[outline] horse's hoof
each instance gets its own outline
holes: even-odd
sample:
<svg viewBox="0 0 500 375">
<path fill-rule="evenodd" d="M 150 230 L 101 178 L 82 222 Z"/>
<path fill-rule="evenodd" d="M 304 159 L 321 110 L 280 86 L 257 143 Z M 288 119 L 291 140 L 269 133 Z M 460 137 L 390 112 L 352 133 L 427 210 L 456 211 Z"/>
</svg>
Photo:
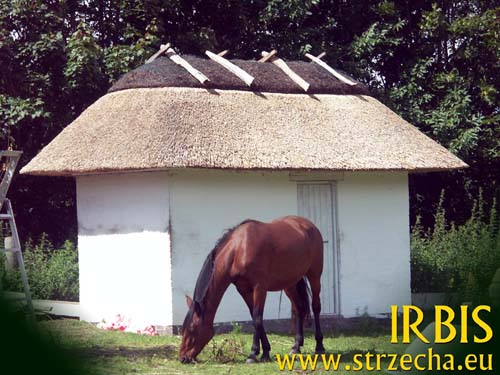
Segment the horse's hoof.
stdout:
<svg viewBox="0 0 500 375">
<path fill-rule="evenodd" d="M 325 354 L 326 352 L 324 348 L 319 348 L 321 349 L 316 349 L 315 352 L 315 354 L 322 355 L 320 354 Z"/>
<path fill-rule="evenodd" d="M 300 349 L 293 348 L 291 349 L 289 354 L 291 355 L 295 354 L 299 354 L 301 353 Z"/>
<path fill-rule="evenodd" d="M 184 364 L 190 364 L 194 363 L 194 360 L 192 358 L 182 357 L 181 359 L 180 357 L 180 362 Z"/>
<path fill-rule="evenodd" d="M 254 355 L 250 356 L 246 359 L 246 364 L 253 364 L 258 362 L 258 360 L 256 356 Z"/>
<path fill-rule="evenodd" d="M 269 354 L 265 355 L 262 355 L 260 359 L 261 362 L 270 362 L 271 360 L 270 356 L 269 355 Z"/>
</svg>

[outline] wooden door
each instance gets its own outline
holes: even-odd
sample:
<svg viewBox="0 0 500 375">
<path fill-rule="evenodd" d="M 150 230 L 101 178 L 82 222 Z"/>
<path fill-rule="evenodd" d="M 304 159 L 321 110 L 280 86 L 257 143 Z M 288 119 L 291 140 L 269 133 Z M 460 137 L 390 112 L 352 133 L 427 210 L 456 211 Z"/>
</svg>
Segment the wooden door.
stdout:
<svg viewBox="0 0 500 375">
<path fill-rule="evenodd" d="M 312 221 L 319 229 L 323 237 L 324 245 L 324 251 L 323 272 L 321 280 L 321 292 L 322 314 L 339 314 L 338 271 L 338 266 L 335 211 L 335 183 L 307 183 L 298 183 L 298 215 L 306 218 Z"/>
</svg>

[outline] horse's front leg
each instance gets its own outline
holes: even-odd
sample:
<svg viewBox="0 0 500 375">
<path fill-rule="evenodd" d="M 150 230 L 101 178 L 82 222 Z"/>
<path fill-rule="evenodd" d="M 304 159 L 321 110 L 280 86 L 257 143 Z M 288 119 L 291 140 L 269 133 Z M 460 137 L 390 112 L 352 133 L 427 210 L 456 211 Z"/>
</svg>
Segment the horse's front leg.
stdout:
<svg viewBox="0 0 500 375">
<path fill-rule="evenodd" d="M 253 363 L 257 361 L 257 357 L 260 351 L 260 343 L 262 340 L 263 348 L 262 360 L 268 360 L 269 358 L 270 345 L 264 330 L 263 319 L 263 314 L 266 296 L 266 290 L 262 290 L 256 287 L 253 292 L 253 306 L 252 317 L 254 328 L 253 342 L 251 350 L 246 362 L 249 363 Z"/>
<path fill-rule="evenodd" d="M 237 289 L 240 294 L 246 303 L 253 320 L 254 303 L 253 300 L 253 290 L 237 284 Z M 263 352 L 260 361 L 270 361 L 271 359 L 269 354 L 271 347 L 266 334 L 265 330 L 263 328 L 262 335 L 260 340 L 262 347 Z M 255 331 L 254 329 L 254 340 L 252 348 L 258 348 L 258 344 L 255 344 Z M 257 352 L 256 356 L 258 354 L 258 350 Z M 253 361 L 255 359 L 252 357 Z"/>
</svg>

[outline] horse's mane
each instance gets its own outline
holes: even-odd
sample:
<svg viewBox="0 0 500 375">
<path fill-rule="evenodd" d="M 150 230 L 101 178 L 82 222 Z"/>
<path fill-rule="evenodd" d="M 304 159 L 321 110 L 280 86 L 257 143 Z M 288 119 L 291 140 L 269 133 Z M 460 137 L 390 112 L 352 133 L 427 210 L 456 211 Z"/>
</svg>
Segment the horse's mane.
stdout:
<svg viewBox="0 0 500 375">
<path fill-rule="evenodd" d="M 213 275 L 215 259 L 218 252 L 227 241 L 236 228 L 244 224 L 251 222 L 256 222 L 255 220 L 247 219 L 233 227 L 226 230 L 223 234 L 217 241 L 214 247 L 207 256 L 202 267 L 195 285 L 193 296 L 193 302 L 183 323 L 183 331 L 191 319 L 197 304 L 202 317 L 204 315 L 205 303 L 205 297 Z"/>
</svg>

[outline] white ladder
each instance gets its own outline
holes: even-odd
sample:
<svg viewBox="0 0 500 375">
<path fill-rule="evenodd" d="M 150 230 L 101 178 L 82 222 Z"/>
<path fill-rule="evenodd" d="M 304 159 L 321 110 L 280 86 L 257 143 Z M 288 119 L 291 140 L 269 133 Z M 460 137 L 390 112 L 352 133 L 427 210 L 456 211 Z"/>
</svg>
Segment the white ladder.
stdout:
<svg viewBox="0 0 500 375">
<path fill-rule="evenodd" d="M 10 252 L 15 254 L 22 281 L 28 312 L 31 317 L 35 316 L 28 281 L 24 264 L 20 242 L 11 203 L 9 199 L 6 196 L 11 182 L 22 152 L 20 151 L 0 151 L 0 160 L 4 160 L 4 163 L 2 167 L 3 177 L 0 183 L 0 220 L 8 220 L 13 242 L 13 246 L 8 248 L 0 248 L 0 253 L 6 253 Z M 1 290 L 1 283 L 0 285 L 0 292 Z"/>
</svg>

